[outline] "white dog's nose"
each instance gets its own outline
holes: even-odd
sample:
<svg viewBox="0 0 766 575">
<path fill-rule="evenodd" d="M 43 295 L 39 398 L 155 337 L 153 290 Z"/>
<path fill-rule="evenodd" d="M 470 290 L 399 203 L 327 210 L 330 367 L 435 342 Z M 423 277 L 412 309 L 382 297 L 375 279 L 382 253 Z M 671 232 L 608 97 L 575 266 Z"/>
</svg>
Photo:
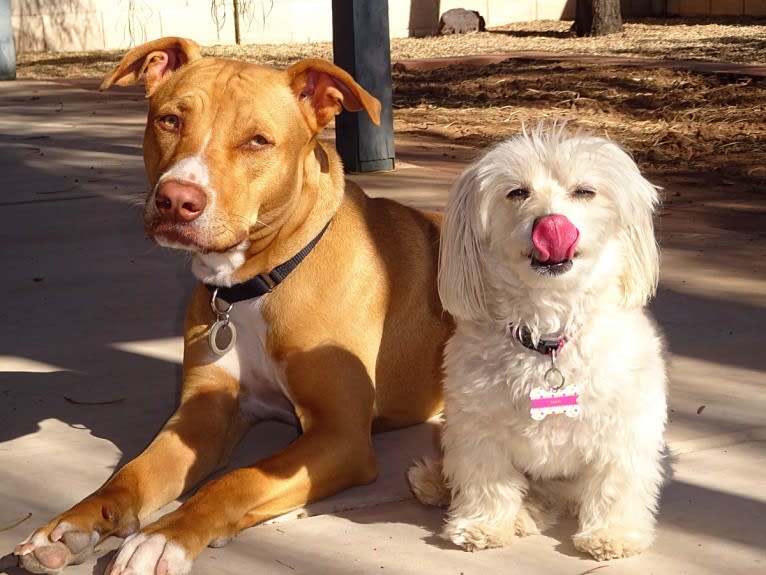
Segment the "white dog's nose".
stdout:
<svg viewBox="0 0 766 575">
<path fill-rule="evenodd" d="M 532 232 L 532 242 L 536 251 L 535 258 L 541 262 L 558 263 L 571 260 L 579 239 L 579 231 L 565 215 L 554 214 L 537 219 L 534 224 Z"/>
</svg>

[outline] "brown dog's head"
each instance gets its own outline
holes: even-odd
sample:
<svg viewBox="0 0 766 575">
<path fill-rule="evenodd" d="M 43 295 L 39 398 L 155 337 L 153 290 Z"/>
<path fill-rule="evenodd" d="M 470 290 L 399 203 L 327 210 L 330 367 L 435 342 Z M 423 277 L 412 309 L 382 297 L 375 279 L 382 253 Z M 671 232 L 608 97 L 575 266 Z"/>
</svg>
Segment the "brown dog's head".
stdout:
<svg viewBox="0 0 766 575">
<path fill-rule="evenodd" d="M 144 79 L 149 106 L 144 142 L 145 167 L 152 187 L 143 214 L 148 234 L 162 245 L 185 249 L 198 254 L 212 254 L 255 253 L 271 243 L 271 239 L 300 226 L 319 205 L 331 213 L 338 204 L 342 190 L 340 166 L 317 145 L 316 136 L 341 110 L 365 110 L 375 124 L 379 122 L 380 104 L 341 69 L 323 60 L 305 60 L 283 70 L 236 61 L 204 58 L 194 41 L 169 36 L 140 46 L 127 53 L 114 71 L 102 82 L 102 91 L 114 84 L 129 85 Z"/>
</svg>

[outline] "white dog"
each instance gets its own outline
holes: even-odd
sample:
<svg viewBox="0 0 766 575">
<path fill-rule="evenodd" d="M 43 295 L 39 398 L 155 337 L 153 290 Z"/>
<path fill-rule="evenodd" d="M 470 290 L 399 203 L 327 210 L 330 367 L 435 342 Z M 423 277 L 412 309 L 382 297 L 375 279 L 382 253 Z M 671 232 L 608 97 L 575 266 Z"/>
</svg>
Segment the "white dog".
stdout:
<svg viewBox="0 0 766 575">
<path fill-rule="evenodd" d="M 661 335 L 643 309 L 657 286 L 659 257 L 652 220 L 658 190 L 642 177 L 632 159 L 618 146 L 602 138 L 567 134 L 565 126 L 543 126 L 498 144 L 464 172 L 455 185 L 442 231 L 439 288 L 445 308 L 455 316 L 458 326 L 445 351 L 445 423 L 442 431 L 443 467 L 432 461 L 419 462 L 408 472 L 413 491 L 424 503 L 450 505 L 443 536 L 468 550 L 505 546 L 515 537 L 540 532 L 563 507 L 577 513 L 579 528 L 573 539 L 575 547 L 601 561 L 642 552 L 652 541 L 662 472 L 663 434 L 666 418 L 666 376 Z"/>
</svg>

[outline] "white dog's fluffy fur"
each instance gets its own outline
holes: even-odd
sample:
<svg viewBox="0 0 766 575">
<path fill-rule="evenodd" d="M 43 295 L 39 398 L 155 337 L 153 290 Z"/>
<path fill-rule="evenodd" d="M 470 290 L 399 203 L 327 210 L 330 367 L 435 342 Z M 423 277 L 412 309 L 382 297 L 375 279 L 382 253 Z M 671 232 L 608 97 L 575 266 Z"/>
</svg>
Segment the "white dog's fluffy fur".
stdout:
<svg viewBox="0 0 766 575">
<path fill-rule="evenodd" d="M 662 337 L 643 309 L 658 284 L 659 257 L 652 221 L 658 190 L 641 176 L 635 163 L 620 147 L 602 138 L 568 133 L 565 126 L 542 126 L 496 145 L 464 172 L 455 185 L 442 232 L 439 290 L 445 307 L 456 317 L 457 328 L 445 351 L 445 422 L 442 432 L 443 466 L 433 461 L 418 462 L 407 474 L 414 492 L 423 503 L 450 505 L 443 536 L 468 550 L 505 546 L 516 536 L 537 533 L 551 522 L 557 511 L 565 509 L 577 514 L 579 527 L 572 540 L 576 548 L 602 560 L 637 554 L 651 544 L 662 478 L 663 433 L 666 420 L 666 381 Z M 551 356 L 528 349 L 510 335 L 508 326 L 527 325 L 533 340 L 567 338 L 556 361 L 567 382 L 579 385 L 580 415 L 553 414 L 538 422 L 530 417 L 530 391 L 544 385 L 544 373 L 552 367 Z M 569 270 L 559 274 L 539 265 L 531 234 L 536 220 L 552 214 L 564 215 L 580 232 Z"/>
</svg>

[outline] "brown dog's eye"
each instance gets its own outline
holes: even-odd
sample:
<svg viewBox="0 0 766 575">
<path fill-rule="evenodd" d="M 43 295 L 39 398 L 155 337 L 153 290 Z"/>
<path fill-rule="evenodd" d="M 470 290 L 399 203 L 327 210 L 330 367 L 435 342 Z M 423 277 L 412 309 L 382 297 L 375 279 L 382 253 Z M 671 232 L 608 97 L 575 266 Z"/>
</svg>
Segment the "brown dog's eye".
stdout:
<svg viewBox="0 0 766 575">
<path fill-rule="evenodd" d="M 574 197 L 582 199 L 591 199 L 596 195 L 595 191 L 585 188 L 577 188 L 571 193 Z"/>
<path fill-rule="evenodd" d="M 507 193 L 506 197 L 513 199 L 525 199 L 529 197 L 530 193 L 528 189 L 524 188 L 515 188 Z"/>
<path fill-rule="evenodd" d="M 180 124 L 180 120 L 178 116 L 171 114 L 161 116 L 158 120 L 158 124 L 164 129 L 170 131 L 178 131 Z"/>
<path fill-rule="evenodd" d="M 261 135 L 256 135 L 249 140 L 248 145 L 252 148 L 259 148 L 268 145 L 269 141 L 265 137 Z"/>
</svg>

